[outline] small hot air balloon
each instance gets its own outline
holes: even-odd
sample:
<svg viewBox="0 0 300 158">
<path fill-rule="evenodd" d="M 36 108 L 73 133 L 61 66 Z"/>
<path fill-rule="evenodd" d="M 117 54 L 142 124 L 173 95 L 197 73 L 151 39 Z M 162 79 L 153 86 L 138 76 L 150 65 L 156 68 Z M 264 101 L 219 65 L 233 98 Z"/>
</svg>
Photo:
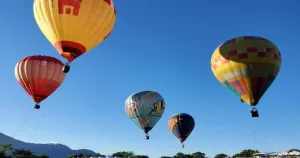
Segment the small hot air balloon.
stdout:
<svg viewBox="0 0 300 158">
<path fill-rule="evenodd" d="M 80 56 L 93 48 L 107 38 L 112 30 L 115 24 L 116 18 L 116 11 L 114 3 L 112 0 L 34 0 L 33 11 L 34 9 L 34 17 L 41 31 L 56 49 L 64 58 L 68 60 L 63 69 L 65 73 L 69 72 L 71 62 Z"/>
<path fill-rule="evenodd" d="M 184 148 L 184 146 L 183 142 L 186 140 L 193 130 L 195 125 L 195 121 L 194 121 L 193 117 L 186 113 L 178 113 L 171 116 L 168 121 L 168 127 L 171 132 L 179 139 L 182 145 L 182 148 Z"/>
<path fill-rule="evenodd" d="M 280 52 L 276 46 L 271 42 L 265 38 L 254 36 L 243 36 L 241 37 L 233 38 L 220 45 L 214 52 L 211 58 L 211 65 L 212 71 L 215 77 L 226 87 L 230 90 L 236 95 L 240 98 L 241 102 L 245 102 L 251 106 L 256 106 L 264 94 L 274 81 L 280 70 L 281 63 L 282 61 Z M 254 107 L 251 112 L 253 117 L 259 117 L 258 112 Z"/>
<path fill-rule="evenodd" d="M 151 91 L 141 91 L 143 92 L 138 92 L 133 94 L 128 97 L 125 103 L 125 111 L 131 120 L 135 122 L 145 133 L 146 134 L 145 138 L 149 140 L 149 136 L 148 133 L 155 125 L 160 119 L 164 112 L 165 108 L 165 103 L 163 98 L 159 93 Z"/>
<path fill-rule="evenodd" d="M 34 108 L 39 110 L 40 106 L 39 103 L 46 99 L 49 96 L 62 84 L 65 78 L 65 74 L 61 70 L 64 65 L 61 61 L 53 57 L 38 55 L 33 56 L 29 56 L 20 60 L 15 67 L 15 75 L 17 80 L 24 89 L 30 96 L 34 101 L 36 103 Z"/>
</svg>

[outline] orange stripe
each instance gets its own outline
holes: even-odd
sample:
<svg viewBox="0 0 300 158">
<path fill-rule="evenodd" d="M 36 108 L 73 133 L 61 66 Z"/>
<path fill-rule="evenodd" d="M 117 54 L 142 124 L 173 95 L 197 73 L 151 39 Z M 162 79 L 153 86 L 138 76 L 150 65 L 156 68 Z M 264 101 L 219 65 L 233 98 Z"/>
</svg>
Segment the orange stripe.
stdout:
<svg viewBox="0 0 300 158">
<path fill-rule="evenodd" d="M 245 91 L 246 94 L 250 94 L 249 93 L 246 82 L 245 82 L 244 78 L 240 78 L 239 81 L 241 85 L 242 86 L 244 91 Z"/>
</svg>

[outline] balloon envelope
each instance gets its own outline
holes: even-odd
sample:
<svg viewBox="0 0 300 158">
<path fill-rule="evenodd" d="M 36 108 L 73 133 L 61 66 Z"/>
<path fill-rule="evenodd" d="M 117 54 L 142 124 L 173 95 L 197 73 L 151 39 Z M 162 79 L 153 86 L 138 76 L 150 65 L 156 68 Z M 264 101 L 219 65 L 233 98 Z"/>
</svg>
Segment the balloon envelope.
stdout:
<svg viewBox="0 0 300 158">
<path fill-rule="evenodd" d="M 165 108 L 165 103 L 163 98 L 159 93 L 151 91 L 141 91 L 143 92 L 138 92 L 133 94 L 128 97 L 125 103 L 125 110 L 130 119 L 136 123 L 141 129 L 143 129 L 146 134 L 151 130 L 160 119 L 164 112 Z"/>
<path fill-rule="evenodd" d="M 113 28 L 115 24 L 116 18 L 116 11 L 115 6 L 112 0 L 34 0 L 33 11 L 34 9 L 34 17 L 40 29 L 46 37 L 52 44 L 60 54 L 70 62 L 71 62 L 76 58 L 88 51 L 97 45 L 105 39 L 109 35 Z"/>
<path fill-rule="evenodd" d="M 277 47 L 273 43 L 268 40 L 261 37 L 251 36 L 243 36 L 241 37 L 234 38 L 220 45 L 214 52 L 211 58 L 211 65 L 212 71 L 215 77 L 225 86 L 245 102 L 249 105 L 253 106 L 257 105 L 259 101 L 264 94 L 271 85 L 275 79 L 279 72 L 281 64 L 281 55 Z"/>
<path fill-rule="evenodd" d="M 64 64 L 59 60 L 53 57 L 47 56 L 36 55 L 34 56 L 29 56 L 20 60 L 15 67 L 15 76 L 17 80 L 24 89 L 37 104 L 43 101 L 55 91 L 63 82 L 65 78 L 65 74 L 61 70 Z"/>
<path fill-rule="evenodd" d="M 169 129 L 180 141 L 182 143 L 186 140 L 193 130 L 195 125 L 195 121 L 194 121 L 193 117 L 186 113 L 178 113 L 171 116 L 168 121 L 168 127 Z"/>
</svg>

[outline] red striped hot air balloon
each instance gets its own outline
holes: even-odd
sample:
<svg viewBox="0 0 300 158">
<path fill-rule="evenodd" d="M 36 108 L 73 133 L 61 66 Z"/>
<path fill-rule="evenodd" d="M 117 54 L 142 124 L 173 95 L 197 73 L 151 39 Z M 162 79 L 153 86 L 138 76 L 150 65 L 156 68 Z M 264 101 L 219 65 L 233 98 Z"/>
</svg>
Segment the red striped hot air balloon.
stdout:
<svg viewBox="0 0 300 158">
<path fill-rule="evenodd" d="M 47 56 L 35 55 L 33 56 L 29 56 L 20 60 L 15 67 L 15 75 L 17 80 L 24 89 L 30 96 L 34 100 L 36 109 L 39 109 L 40 107 L 39 103 L 46 99 L 49 96 L 62 84 L 65 78 L 65 74 L 61 70 L 64 66 L 61 61 L 53 57 Z"/>
</svg>

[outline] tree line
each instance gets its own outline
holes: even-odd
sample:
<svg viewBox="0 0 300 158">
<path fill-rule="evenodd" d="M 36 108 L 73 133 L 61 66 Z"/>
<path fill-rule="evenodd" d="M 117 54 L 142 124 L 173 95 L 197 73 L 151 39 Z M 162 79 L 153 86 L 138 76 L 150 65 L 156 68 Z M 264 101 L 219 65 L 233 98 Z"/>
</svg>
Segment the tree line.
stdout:
<svg viewBox="0 0 300 158">
<path fill-rule="evenodd" d="M 206 154 L 202 152 L 198 151 L 191 154 L 186 154 L 179 152 L 173 156 L 162 156 L 159 158 L 207 158 Z M 129 151 L 122 151 L 111 154 L 113 157 L 130 158 L 149 158 L 149 156 L 145 155 L 137 155 L 133 153 L 135 152 Z M 243 150 L 243 151 L 232 156 L 233 158 L 242 157 L 252 157 L 254 153 L 258 153 L 260 151 L 256 150 L 248 149 L 247 150 Z M 84 154 L 77 154 L 75 155 L 70 155 L 66 158 L 81 157 L 90 157 L 94 155 Z M 218 154 L 213 158 L 224 158 L 229 157 L 227 154 L 221 153 L 219 154 Z M 100 154 L 95 157 L 105 156 Z"/>
<path fill-rule="evenodd" d="M 10 144 L 0 144 L 0 158 L 48 158 L 50 157 L 45 154 L 35 155 L 31 150 L 25 149 L 13 149 L 12 145 Z M 179 152 L 173 156 L 162 156 L 159 158 L 207 158 L 206 154 L 202 152 L 198 151 L 191 154 L 185 154 L 181 152 Z M 113 157 L 130 158 L 150 158 L 146 155 L 137 155 L 133 153 L 135 152 L 129 151 L 121 151 L 112 154 Z M 230 158 L 247 157 L 253 157 L 253 154 L 261 152 L 259 150 L 247 149 L 235 154 Z M 97 157 L 106 156 L 99 153 L 92 155 L 94 154 L 86 154 L 80 153 L 78 154 L 71 154 L 66 157 L 67 158 L 78 158 L 76 157 L 82 158 Z M 224 158 L 231 157 L 224 153 L 220 153 L 216 155 L 215 154 L 214 158 Z M 296 151 L 300 152 L 300 150 L 298 149 L 291 149 L 287 152 Z M 12 153 L 8 155 L 7 153 Z"/>
<path fill-rule="evenodd" d="M 0 144 L 0 158 L 49 158 L 49 156 L 45 154 L 42 154 L 38 155 L 34 154 L 31 150 L 27 149 L 13 149 L 13 146 L 10 144 Z M 6 153 L 11 152 L 11 154 L 9 155 Z"/>
<path fill-rule="evenodd" d="M 97 157 L 106 156 L 104 155 L 99 154 L 101 153 L 92 154 L 88 154 L 80 153 L 78 154 L 70 154 L 65 158 L 84 158 Z"/>
<path fill-rule="evenodd" d="M 214 156 L 214 158 L 225 158 L 232 157 L 230 158 L 248 157 L 253 157 L 253 154 L 261 152 L 258 150 L 250 149 L 246 149 L 242 151 L 233 155 L 234 156 L 230 156 L 224 153 L 220 153 Z M 181 152 L 179 152 L 173 156 L 162 156 L 159 158 L 207 158 L 206 154 L 202 152 L 198 151 L 197 152 L 190 154 L 185 154 Z M 111 155 L 114 157 L 116 156 L 124 158 L 150 158 L 146 155 L 135 155 L 132 151 L 128 152 L 123 151 L 121 152 L 117 152 Z M 300 152 L 300 150 L 298 149 L 291 149 L 287 152 L 296 151 Z"/>
</svg>

